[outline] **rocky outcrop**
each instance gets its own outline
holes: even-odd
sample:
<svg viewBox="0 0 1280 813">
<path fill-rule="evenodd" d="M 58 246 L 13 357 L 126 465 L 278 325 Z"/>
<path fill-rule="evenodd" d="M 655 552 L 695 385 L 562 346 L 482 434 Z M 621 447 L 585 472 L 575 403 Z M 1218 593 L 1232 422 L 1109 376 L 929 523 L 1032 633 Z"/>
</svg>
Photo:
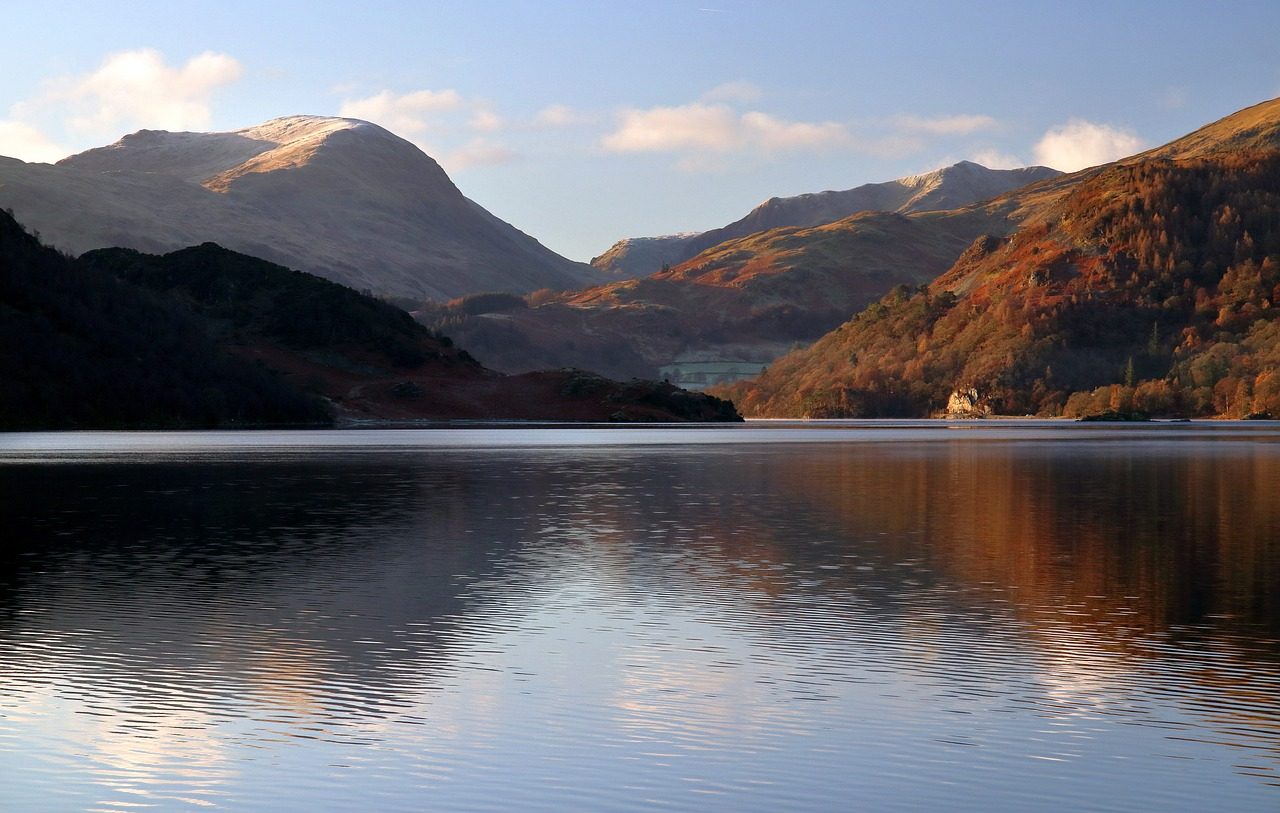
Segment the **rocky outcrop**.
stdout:
<svg viewBox="0 0 1280 813">
<path fill-rule="evenodd" d="M 975 388 L 963 388 L 955 390 L 950 394 L 945 412 L 944 417 L 959 419 L 984 418 L 991 414 L 990 407 Z"/>
</svg>

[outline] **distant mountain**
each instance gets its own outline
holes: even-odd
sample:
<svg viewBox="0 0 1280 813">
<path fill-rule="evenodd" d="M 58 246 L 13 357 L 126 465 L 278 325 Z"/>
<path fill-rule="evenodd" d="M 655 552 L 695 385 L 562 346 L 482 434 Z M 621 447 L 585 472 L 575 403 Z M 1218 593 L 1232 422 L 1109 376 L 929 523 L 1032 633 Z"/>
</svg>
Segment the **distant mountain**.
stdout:
<svg viewBox="0 0 1280 813">
<path fill-rule="evenodd" d="M 737 417 L 730 404 L 655 382 L 620 383 L 569 369 L 507 377 L 486 369 L 444 337 L 431 333 L 400 309 L 337 284 L 207 243 L 159 256 L 128 249 L 96 249 L 74 260 L 42 245 L 6 214 L 0 214 L 0 429 L 318 425 L 338 420 L 494 419 L 623 421 L 725 420 Z"/>
<path fill-rule="evenodd" d="M 1028 215 L 1015 201 L 985 202 L 954 210 L 903 213 L 866 211 L 816 226 L 774 228 L 727 240 L 653 274 L 529 301 L 530 307 L 493 311 L 471 308 L 424 307 L 418 314 L 427 324 L 449 332 L 487 364 L 508 372 L 559 366 L 582 366 L 616 377 L 653 377 L 663 368 L 689 360 L 767 363 L 800 344 L 810 343 L 898 285 L 923 285 L 947 269 L 973 240 L 983 234 L 1008 234 Z M 946 188 L 962 189 L 948 179 L 986 176 L 982 167 L 963 165 L 896 185 L 873 185 L 879 201 L 908 207 L 947 200 Z M 1047 169 L 1049 177 L 1027 188 L 1028 193 L 1055 184 L 1057 173 Z M 814 215 L 820 204 L 796 205 Z"/>
<path fill-rule="evenodd" d="M 1009 235 L 976 239 L 948 271 L 922 290 L 897 289 L 811 346 L 780 358 L 760 378 L 724 389 L 748 415 L 801 417 L 920 416 L 944 412 L 1057 415 L 1148 414 L 1280 417 L 1280 103 L 1277 99 L 1243 110 L 1162 147 L 1008 195 L 992 204 L 1010 209 L 1022 224 Z"/>
<path fill-rule="evenodd" d="M 658 272 L 664 264 L 675 265 L 727 240 L 781 227 L 811 227 L 833 222 L 863 211 L 895 212 L 903 214 L 954 209 L 992 198 L 1002 193 L 1060 175 L 1057 170 L 1039 166 L 1006 170 L 989 169 L 973 162 L 963 162 L 926 173 L 886 182 L 865 184 L 852 189 L 805 194 L 793 197 L 768 199 L 742 218 L 726 226 L 708 231 L 647 238 L 631 238 L 620 241 L 591 263 L 600 270 L 626 277 L 636 277 Z"/>
<path fill-rule="evenodd" d="M 526 292 L 542 288 L 571 289 L 606 278 L 587 265 L 566 260 L 463 196 L 436 162 L 410 143 L 375 125 L 352 119 L 292 115 L 231 133 L 178 133 L 144 130 L 48 166 L 0 157 L 0 208 L 10 208 L 18 219 L 60 249 L 77 254 L 94 248 L 117 246 L 159 253 L 210 241 L 354 287 L 386 295 L 444 300 L 481 291 Z"/>
</svg>

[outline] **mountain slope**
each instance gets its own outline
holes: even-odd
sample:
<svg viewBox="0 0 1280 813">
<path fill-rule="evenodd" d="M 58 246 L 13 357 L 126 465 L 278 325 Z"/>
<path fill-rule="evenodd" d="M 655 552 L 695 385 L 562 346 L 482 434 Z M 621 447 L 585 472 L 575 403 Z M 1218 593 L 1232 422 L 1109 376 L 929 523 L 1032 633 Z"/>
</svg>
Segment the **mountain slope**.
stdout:
<svg viewBox="0 0 1280 813">
<path fill-rule="evenodd" d="M 158 257 L 128 249 L 97 249 L 74 260 L 42 245 L 6 214 L 0 213 L 0 430 L 29 429 L 324 425 L 334 420 L 387 419 L 675 420 L 728 420 L 736 417 L 731 404 L 655 382 L 618 383 L 573 370 L 506 376 L 485 369 L 446 338 L 430 333 L 400 309 L 331 282 L 207 243 Z"/>
<path fill-rule="evenodd" d="M 748 415 L 830 417 L 936 414 L 949 406 L 979 413 L 1079 415 L 1109 411 L 1194 415 L 1280 414 L 1280 100 L 1239 112 L 1164 147 L 1034 188 L 1005 202 L 1021 213 L 1022 225 L 1010 237 L 980 239 L 943 275 L 921 290 L 898 289 L 813 345 L 782 358 L 756 380 L 724 389 Z"/>
<path fill-rule="evenodd" d="M 693 360 L 767 363 L 800 343 L 810 343 L 897 285 L 922 285 L 943 272 L 978 235 L 1008 234 L 1024 216 L 1015 200 L 999 200 L 950 211 L 904 214 L 866 211 L 820 226 L 777 228 L 725 241 L 685 261 L 646 277 L 536 299 L 528 306 L 488 313 L 470 307 L 469 299 L 455 308 L 424 307 L 419 315 L 426 323 L 454 335 L 488 365 L 509 372 L 547 367 L 582 366 L 616 377 L 657 375 L 662 367 Z M 1051 179 L 1031 186 L 1033 190 L 1056 182 Z"/>
<path fill-rule="evenodd" d="M 902 214 L 953 209 L 986 200 L 1005 192 L 1060 175 L 1057 170 L 1039 166 L 1008 170 L 993 170 L 971 162 L 963 162 L 922 174 L 886 182 L 865 184 L 848 190 L 805 194 L 793 197 L 768 199 L 742 218 L 723 227 L 700 233 L 690 233 L 651 238 L 631 238 L 620 241 L 591 262 L 594 266 L 609 273 L 629 277 L 637 277 L 657 272 L 664 264 L 673 265 L 688 260 L 705 250 L 728 240 L 775 228 L 816 226 L 836 221 L 863 211 L 895 212 Z"/>
<path fill-rule="evenodd" d="M 340 420 L 493 419 L 616 421 L 728 420 L 737 417 L 730 404 L 654 382 L 617 383 L 582 371 L 565 370 L 506 376 L 484 368 L 447 338 L 430 332 L 399 309 L 340 285 L 208 243 L 159 256 L 123 249 L 94 250 L 80 257 L 79 264 L 100 274 L 151 291 L 198 318 L 207 334 L 232 355 L 271 370 L 296 389 L 322 396 Z"/>
<path fill-rule="evenodd" d="M 564 259 L 463 196 L 436 162 L 408 142 L 375 125 L 352 119 L 292 116 L 229 133 L 175 133 L 141 130 L 113 144 L 69 157 L 51 166 L 0 158 L 0 204 L 61 249 L 76 253 L 112 245 L 159 253 L 210 241 L 359 288 L 394 296 L 445 299 L 476 292 L 576 288 L 603 278 L 588 266 Z"/>
</svg>

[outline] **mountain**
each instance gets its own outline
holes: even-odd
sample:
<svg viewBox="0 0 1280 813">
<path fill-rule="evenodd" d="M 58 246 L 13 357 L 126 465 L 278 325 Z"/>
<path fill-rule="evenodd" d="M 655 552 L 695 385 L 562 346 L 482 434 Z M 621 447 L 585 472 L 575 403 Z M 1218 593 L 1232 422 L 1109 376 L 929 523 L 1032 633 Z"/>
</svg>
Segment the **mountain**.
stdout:
<svg viewBox="0 0 1280 813">
<path fill-rule="evenodd" d="M 93 271 L 38 242 L 9 216 L 0 212 L 0 430 L 39 429 L 326 424 L 329 412 L 318 398 L 304 394 L 252 362 L 226 353 L 193 316 L 147 291 Z"/>
<path fill-rule="evenodd" d="M 58 248 L 77 254 L 109 245 L 159 253 L 210 241 L 380 295 L 444 300 L 476 292 L 577 288 L 606 278 L 588 266 L 564 259 L 463 196 L 437 163 L 412 144 L 375 125 L 352 119 L 293 115 L 234 132 L 198 133 L 142 130 L 108 146 L 89 150 L 49 166 L 0 157 L 0 204 Z"/>
<path fill-rule="evenodd" d="M 663 375 L 693 385 L 703 365 L 726 363 L 766 364 L 799 344 L 810 343 L 898 285 L 923 285 L 947 269 L 973 240 L 983 234 L 1008 234 L 1030 213 L 1007 199 L 939 212 L 862 212 L 822 225 L 779 227 L 726 240 L 692 257 L 642 278 L 618 281 L 580 291 L 534 297 L 517 307 L 473 307 L 475 300 L 465 299 L 446 307 L 426 305 L 417 312 L 424 323 L 453 335 L 487 364 L 508 372 L 563 366 L 586 367 L 614 377 Z M 929 182 L 902 184 L 891 201 L 883 185 L 875 185 L 882 201 L 913 205 L 942 200 L 950 178 L 970 174 L 980 178 L 988 171 L 971 164 L 929 175 Z M 1057 183 L 1050 170 L 1050 177 L 1029 187 L 1036 190 Z"/>
<path fill-rule="evenodd" d="M 10 217 L 0 213 L 0 429 L 314 425 L 365 420 L 494 419 L 622 421 L 728 420 L 736 417 L 731 404 L 653 381 L 613 382 L 583 371 L 561 370 L 508 377 L 484 368 L 447 338 L 431 332 L 393 306 L 340 285 L 208 243 L 159 256 L 128 249 L 99 249 L 73 259 L 40 244 Z"/>
<path fill-rule="evenodd" d="M 644 276 L 691 258 L 703 251 L 728 240 L 775 228 L 816 226 L 836 221 L 863 211 L 895 212 L 902 214 L 953 209 L 986 200 L 1005 192 L 1060 175 L 1057 170 L 1039 166 L 1006 170 L 989 169 L 973 162 L 962 162 L 926 173 L 886 182 L 865 184 L 852 189 L 805 194 L 793 197 L 768 199 L 742 218 L 723 227 L 708 231 L 647 238 L 631 238 L 620 241 L 592 261 L 592 265 L 611 274 L 626 277 Z"/>
<path fill-rule="evenodd" d="M 1280 103 L 1280 98 L 1243 110 L 1159 148 L 995 200 L 1019 214 L 1021 225 L 1009 235 L 979 237 L 946 273 L 921 289 L 899 288 L 811 346 L 780 359 L 756 380 L 724 388 L 748 415 L 828 417 L 986 413 L 1082 416 L 1103 413 L 1246 416 L 1280 414 Z"/>
</svg>

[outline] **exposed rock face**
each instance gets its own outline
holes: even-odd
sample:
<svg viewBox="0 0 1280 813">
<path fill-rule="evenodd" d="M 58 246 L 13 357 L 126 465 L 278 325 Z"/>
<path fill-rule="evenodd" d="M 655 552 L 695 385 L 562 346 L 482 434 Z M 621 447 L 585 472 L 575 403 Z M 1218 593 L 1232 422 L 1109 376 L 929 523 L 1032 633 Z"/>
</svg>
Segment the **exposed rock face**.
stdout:
<svg viewBox="0 0 1280 813">
<path fill-rule="evenodd" d="M 769 198 L 738 221 L 707 232 L 621 240 L 591 263 L 600 270 L 626 277 L 644 276 L 658 271 L 664 262 L 675 265 L 725 241 L 780 227 L 811 227 L 833 222 L 863 211 L 907 213 L 947 210 L 969 205 L 1036 182 L 1061 175 L 1060 171 L 1040 166 L 1008 170 L 993 170 L 972 162 L 963 162 L 930 172 L 886 182 L 867 184 L 849 190 L 820 192 L 785 198 Z"/>
<path fill-rule="evenodd" d="M 948 400 L 945 417 L 952 418 L 982 418 L 992 414 L 989 405 L 984 402 L 976 388 L 965 388 L 953 391 Z"/>
<path fill-rule="evenodd" d="M 112 245 L 159 253 L 210 241 L 378 294 L 443 300 L 484 291 L 527 292 L 541 288 L 572 289 L 605 279 L 589 266 L 562 258 L 462 195 L 437 163 L 411 143 L 367 121 L 294 115 L 230 133 L 176 133 L 144 130 L 48 166 L 0 158 L 0 204 L 48 242 L 72 254 Z"/>
</svg>

